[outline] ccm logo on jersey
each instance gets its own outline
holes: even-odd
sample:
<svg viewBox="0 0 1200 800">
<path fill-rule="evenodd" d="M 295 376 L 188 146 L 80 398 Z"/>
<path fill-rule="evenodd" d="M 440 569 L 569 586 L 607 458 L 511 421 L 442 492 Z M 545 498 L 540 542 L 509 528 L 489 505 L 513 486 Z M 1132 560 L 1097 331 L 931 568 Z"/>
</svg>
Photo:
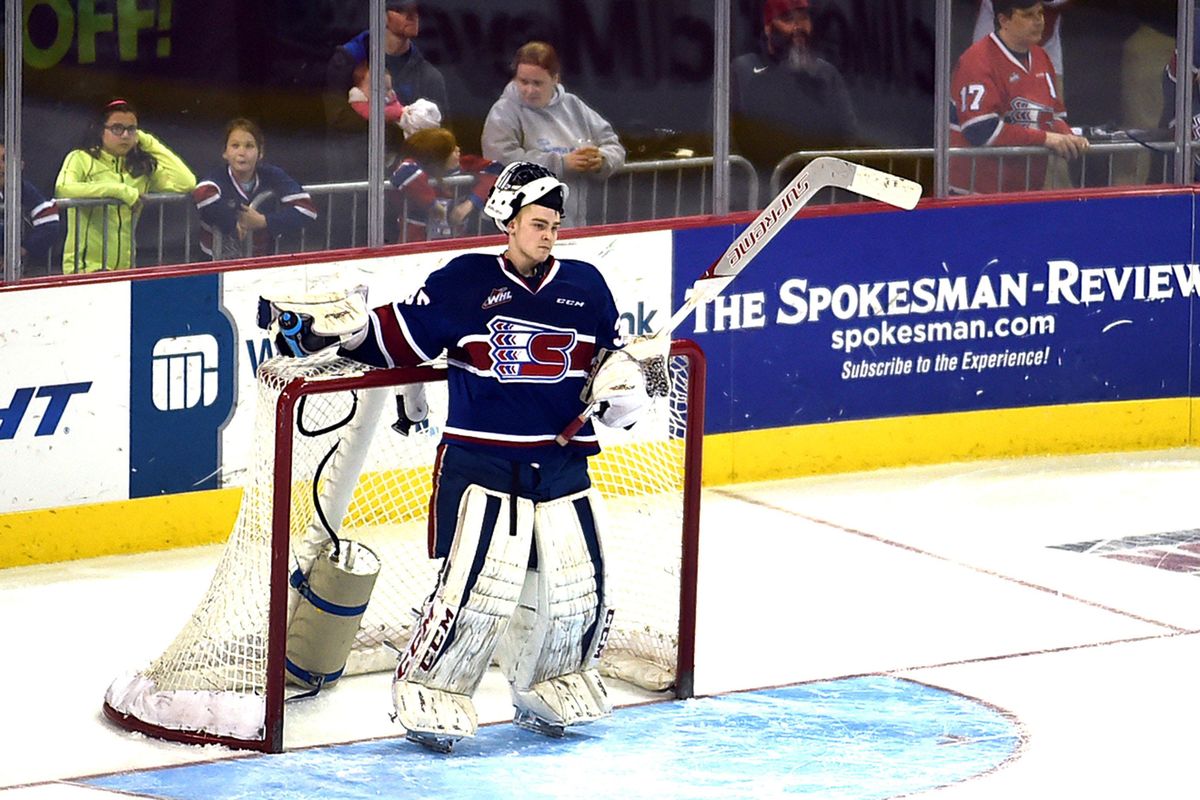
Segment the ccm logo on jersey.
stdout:
<svg viewBox="0 0 1200 800">
<path fill-rule="evenodd" d="M 566 376 L 571 360 L 571 353 L 577 342 L 576 331 L 509 318 L 495 317 L 488 324 L 490 335 L 488 340 L 494 373 L 501 382 L 555 382 Z"/>
<path fill-rule="evenodd" d="M 556 303 L 573 307 L 584 307 L 585 303 L 584 301 L 560 297 L 556 299 Z"/>
</svg>

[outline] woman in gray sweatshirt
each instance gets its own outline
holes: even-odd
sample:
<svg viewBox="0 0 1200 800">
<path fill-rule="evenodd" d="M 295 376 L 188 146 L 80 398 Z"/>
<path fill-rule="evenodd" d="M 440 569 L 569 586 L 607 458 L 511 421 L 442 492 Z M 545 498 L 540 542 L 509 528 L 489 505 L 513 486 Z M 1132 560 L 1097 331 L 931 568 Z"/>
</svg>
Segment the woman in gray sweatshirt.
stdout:
<svg viewBox="0 0 1200 800">
<path fill-rule="evenodd" d="M 550 44 L 535 41 L 525 44 L 518 50 L 513 64 L 514 76 L 488 114 L 482 133 L 482 153 L 485 158 L 505 164 L 517 161 L 533 161 L 553 171 L 569 188 L 563 216 L 563 227 L 587 225 L 588 193 L 590 186 L 610 176 L 624 164 L 626 152 L 610 123 L 576 96 L 566 91 L 559 81 L 560 65 L 557 54 Z"/>
</svg>

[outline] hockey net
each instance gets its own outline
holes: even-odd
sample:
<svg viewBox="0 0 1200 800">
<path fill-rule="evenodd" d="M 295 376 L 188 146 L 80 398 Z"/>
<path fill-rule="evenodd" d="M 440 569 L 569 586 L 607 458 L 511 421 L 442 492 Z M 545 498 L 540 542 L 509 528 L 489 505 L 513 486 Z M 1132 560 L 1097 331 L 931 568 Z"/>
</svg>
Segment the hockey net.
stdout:
<svg viewBox="0 0 1200 800">
<path fill-rule="evenodd" d="M 428 558 L 427 515 L 433 462 L 445 417 L 445 371 L 431 368 L 371 370 L 346 359 L 319 356 L 305 359 L 274 358 L 259 368 L 252 470 L 235 526 L 219 559 L 208 590 L 173 642 L 146 669 L 118 677 L 105 693 L 104 712 L 118 725 L 165 739 L 281 751 L 284 697 L 300 690 L 285 686 L 285 651 L 289 605 L 296 599 L 287 581 L 328 525 L 344 540 L 359 542 L 378 555 L 382 566 L 345 667 L 345 675 L 393 669 L 426 597 L 433 589 L 441 561 Z M 651 413 L 628 432 L 597 427 L 603 450 L 589 461 L 593 485 L 604 495 L 610 521 L 604 543 L 611 602 L 617 611 L 601 672 L 652 690 L 671 690 L 679 697 L 691 696 L 695 594 L 695 569 L 703 414 L 704 362 L 696 345 L 678 340 L 667 357 L 669 394 L 654 400 Z M 394 431 L 396 386 L 425 382 L 431 407 L 428 423 L 404 436 Z"/>
</svg>

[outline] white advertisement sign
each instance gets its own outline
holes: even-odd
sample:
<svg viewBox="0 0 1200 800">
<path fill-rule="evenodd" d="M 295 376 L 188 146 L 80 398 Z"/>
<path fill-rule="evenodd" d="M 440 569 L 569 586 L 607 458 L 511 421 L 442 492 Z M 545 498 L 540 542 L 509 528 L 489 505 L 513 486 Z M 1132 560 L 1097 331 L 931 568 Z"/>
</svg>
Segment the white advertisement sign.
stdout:
<svg viewBox="0 0 1200 800">
<path fill-rule="evenodd" d="M 128 283 L 106 283 L 95 285 L 58 287 L 0 294 L 0 513 L 127 498 L 129 468 L 130 316 Z"/>
<path fill-rule="evenodd" d="M 219 276 L 185 276 L 34 289 L 0 294 L 0 513 L 118 500 L 210 486 L 245 486 L 253 445 L 257 365 L 275 354 L 274 344 L 256 324 L 259 296 L 299 295 L 367 285 L 372 305 L 406 298 L 422 285 L 426 276 L 463 250 L 231 271 Z M 587 237 L 558 242 L 558 257 L 590 261 L 604 273 L 614 293 L 626 335 L 646 334 L 670 317 L 672 235 L 669 230 L 613 236 Z M 233 353 L 221 352 L 229 345 L 229 328 L 233 330 Z M 502 252 L 502 245 L 468 250 Z"/>
</svg>

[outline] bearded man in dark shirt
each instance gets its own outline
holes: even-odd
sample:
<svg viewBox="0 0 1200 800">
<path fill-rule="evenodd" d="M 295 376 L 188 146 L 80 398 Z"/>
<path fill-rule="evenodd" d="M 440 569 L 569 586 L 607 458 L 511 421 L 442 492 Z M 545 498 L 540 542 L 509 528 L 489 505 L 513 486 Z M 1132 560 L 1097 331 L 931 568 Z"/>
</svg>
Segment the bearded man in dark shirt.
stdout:
<svg viewBox="0 0 1200 800">
<path fill-rule="evenodd" d="M 817 56 L 810 46 L 813 30 L 809 0 L 765 0 L 763 7 L 763 35 L 759 50 L 739 56 L 732 62 L 730 104 L 731 124 L 735 150 L 753 162 L 763 181 L 768 180 L 775 166 L 788 154 L 800 150 L 845 148 L 858 143 L 858 123 L 844 79 L 833 65 Z"/>
</svg>

